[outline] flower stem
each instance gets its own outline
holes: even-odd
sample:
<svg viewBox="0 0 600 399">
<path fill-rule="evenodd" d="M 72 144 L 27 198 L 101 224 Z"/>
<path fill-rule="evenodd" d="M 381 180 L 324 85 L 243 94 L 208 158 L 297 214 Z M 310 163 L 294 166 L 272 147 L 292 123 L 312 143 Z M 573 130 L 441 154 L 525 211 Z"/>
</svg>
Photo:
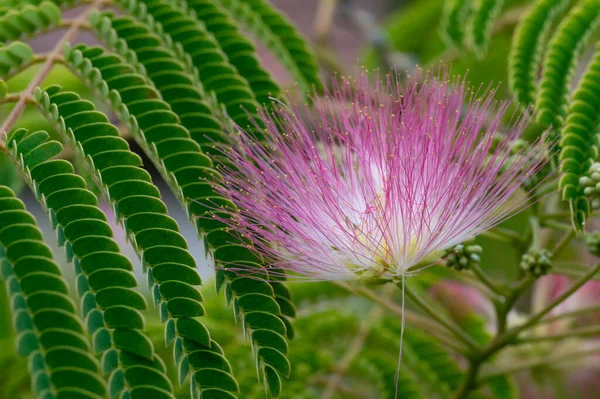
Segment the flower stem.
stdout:
<svg viewBox="0 0 600 399">
<path fill-rule="evenodd" d="M 512 335 L 511 339 L 517 336 L 521 332 L 537 324 L 538 321 L 567 299 L 580 288 L 597 274 L 600 270 L 600 263 L 599 263 L 587 273 L 571 285 L 571 287 L 545 308 L 532 317 L 524 324 L 513 329 L 510 335 Z"/>
</svg>

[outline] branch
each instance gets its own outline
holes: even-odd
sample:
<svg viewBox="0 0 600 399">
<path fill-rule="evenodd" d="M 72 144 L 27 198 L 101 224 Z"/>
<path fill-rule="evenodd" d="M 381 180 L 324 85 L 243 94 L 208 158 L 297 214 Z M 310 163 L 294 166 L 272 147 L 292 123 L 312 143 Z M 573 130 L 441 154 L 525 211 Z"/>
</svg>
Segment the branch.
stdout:
<svg viewBox="0 0 600 399">
<path fill-rule="evenodd" d="M 58 41 L 55 46 L 47 55 L 44 63 L 24 91 L 20 93 L 17 103 L 0 128 L 0 147 L 3 147 L 5 136 L 14 126 L 26 108 L 28 98 L 32 96 L 36 88 L 42 84 L 51 71 L 54 65 L 62 59 L 62 53 L 64 45 L 73 39 L 78 34 L 79 30 L 88 24 L 87 20 L 92 12 L 107 4 L 106 0 L 93 0 L 90 4 L 77 18 L 73 19 L 69 29 L 63 35 Z"/>
<path fill-rule="evenodd" d="M 536 325 L 551 323 L 556 321 L 584 315 L 587 313 L 598 312 L 600 311 L 600 304 L 586 307 L 568 312 L 545 318 L 539 321 Z"/>
<path fill-rule="evenodd" d="M 495 377 L 515 373 L 536 367 L 560 364 L 564 363 L 567 360 L 573 360 L 578 358 L 600 353 L 600 346 L 592 349 L 587 349 L 575 351 L 570 351 L 567 353 L 561 353 L 529 360 L 518 359 L 518 361 L 511 362 L 510 366 L 490 370 L 488 371 L 483 371 L 481 376 L 477 381 L 477 385 L 482 385 L 487 381 Z"/>
<path fill-rule="evenodd" d="M 520 344 L 549 341 L 558 341 L 569 338 L 576 338 L 592 336 L 596 336 L 600 335 L 600 326 L 596 325 L 596 326 L 587 327 L 575 329 L 568 331 L 564 333 L 547 335 L 526 337 L 518 339 L 517 343 Z"/>
</svg>

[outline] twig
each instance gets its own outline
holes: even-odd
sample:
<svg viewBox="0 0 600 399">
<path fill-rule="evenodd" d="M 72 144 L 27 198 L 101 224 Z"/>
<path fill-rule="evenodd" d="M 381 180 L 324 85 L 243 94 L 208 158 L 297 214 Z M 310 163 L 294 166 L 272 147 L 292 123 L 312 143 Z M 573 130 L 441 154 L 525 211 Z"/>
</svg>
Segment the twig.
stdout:
<svg viewBox="0 0 600 399">
<path fill-rule="evenodd" d="M 575 231 L 572 229 L 569 231 L 559 240 L 551 251 L 553 256 L 555 256 L 565 249 L 575 236 Z"/>
<path fill-rule="evenodd" d="M 477 385 L 481 385 L 492 378 L 508 374 L 512 374 L 536 367 L 560 363 L 564 363 L 564 361 L 592 355 L 600 352 L 600 347 L 576 351 L 571 351 L 567 353 L 563 353 L 542 357 L 535 359 L 524 360 L 520 359 L 516 362 L 512 362 L 510 366 L 504 367 L 482 372 L 481 376 L 477 381 Z"/>
<path fill-rule="evenodd" d="M 544 227 L 547 227 L 563 231 L 568 231 L 572 230 L 572 226 L 570 224 L 562 223 L 557 222 L 549 220 L 547 220 L 543 222 Z"/>
<path fill-rule="evenodd" d="M 564 333 L 547 335 L 526 337 L 520 338 L 515 342 L 520 344 L 536 342 L 551 341 L 558 341 L 569 338 L 585 337 L 590 336 L 600 335 L 600 326 L 593 326 L 591 327 L 587 327 L 575 329 L 569 331 Z"/>
<path fill-rule="evenodd" d="M 567 319 L 587 314 L 587 313 L 598 312 L 600 311 L 600 304 L 586 307 L 568 312 L 563 313 L 553 316 L 545 318 L 539 321 L 536 325 L 546 324 L 565 319 Z"/>
<path fill-rule="evenodd" d="M 11 103 L 18 102 L 20 98 L 22 95 L 22 93 L 15 93 L 7 95 L 4 98 L 0 99 L 0 105 Z M 28 103 L 32 101 L 32 97 L 31 96 L 27 96 L 26 102 Z"/>
<path fill-rule="evenodd" d="M 477 262 L 473 262 L 471 266 L 471 270 L 484 285 L 492 292 L 501 296 L 505 296 L 507 294 L 506 290 L 499 286 L 493 281 L 489 277 L 485 271 L 481 268 Z"/>
</svg>

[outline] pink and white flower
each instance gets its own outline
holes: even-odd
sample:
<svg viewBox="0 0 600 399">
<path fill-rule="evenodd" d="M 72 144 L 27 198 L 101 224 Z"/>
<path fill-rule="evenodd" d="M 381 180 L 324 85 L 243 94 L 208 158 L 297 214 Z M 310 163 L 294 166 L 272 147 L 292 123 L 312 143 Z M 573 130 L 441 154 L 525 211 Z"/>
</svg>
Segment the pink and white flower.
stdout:
<svg viewBox="0 0 600 399">
<path fill-rule="evenodd" d="M 511 146 L 524 130 L 526 118 L 515 120 L 498 145 L 495 140 L 507 110 L 507 104 L 493 102 L 493 91 L 483 92 L 480 100 L 463 79 L 448 80 L 444 72 L 438 77 L 428 74 L 409 78 L 405 83 L 398 83 L 396 75 L 389 75 L 385 83 L 371 83 L 366 72 L 356 79 L 342 78 L 335 81 L 333 91 L 313 98 L 315 117 L 302 120 L 297 108 L 275 103 L 273 113 L 261 115 L 265 124 L 263 141 L 258 141 L 253 134 L 239 130 L 232 146 L 223 152 L 232 168 L 224 167 L 225 184 L 218 189 L 240 208 L 228 221 L 231 228 L 248 239 L 272 266 L 314 279 L 327 280 L 356 278 L 397 278 L 416 268 L 434 263 L 442 250 L 472 238 L 523 208 L 524 196 L 515 194 L 522 183 L 544 165 L 546 148 L 541 139 L 516 156 L 511 156 Z"/>
</svg>

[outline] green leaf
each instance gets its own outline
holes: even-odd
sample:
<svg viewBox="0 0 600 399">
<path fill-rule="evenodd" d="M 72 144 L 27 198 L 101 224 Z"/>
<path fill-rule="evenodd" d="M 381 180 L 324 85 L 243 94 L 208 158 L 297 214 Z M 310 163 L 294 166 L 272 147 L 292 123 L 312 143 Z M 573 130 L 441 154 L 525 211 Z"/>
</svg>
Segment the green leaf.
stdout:
<svg viewBox="0 0 600 399">
<path fill-rule="evenodd" d="M 127 330 L 119 329 L 112 332 L 115 347 L 131 354 L 147 359 L 152 359 L 153 355 L 153 349 L 152 342 L 141 332 L 134 330 Z"/>
<path fill-rule="evenodd" d="M 239 391 L 239 387 L 237 383 L 230 374 L 221 370 L 212 368 L 206 368 L 199 371 L 194 374 L 194 379 L 196 383 L 201 389 L 222 387 L 228 390 L 228 391 L 237 392 Z"/>
</svg>

